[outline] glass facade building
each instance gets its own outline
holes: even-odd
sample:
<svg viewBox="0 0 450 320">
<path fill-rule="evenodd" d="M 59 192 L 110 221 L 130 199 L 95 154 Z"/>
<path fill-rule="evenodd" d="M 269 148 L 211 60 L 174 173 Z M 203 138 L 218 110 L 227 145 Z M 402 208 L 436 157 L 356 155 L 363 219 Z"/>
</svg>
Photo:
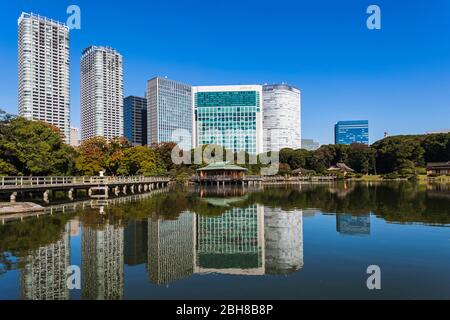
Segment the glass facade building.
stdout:
<svg viewBox="0 0 450 320">
<path fill-rule="evenodd" d="M 164 78 L 157 77 L 147 81 L 147 107 L 148 113 L 147 117 L 148 135 L 148 145 L 166 142 L 174 142 L 178 143 L 179 147 L 184 150 L 190 150 L 192 147 L 192 122 L 193 117 L 192 104 L 192 86 Z"/>
<path fill-rule="evenodd" d="M 124 99 L 124 134 L 130 143 L 135 146 L 142 145 L 147 145 L 147 99 L 142 97 L 130 96 Z"/>
<path fill-rule="evenodd" d="M 339 144 L 348 145 L 355 143 L 357 143 L 369 145 L 369 122 L 366 120 L 359 120 L 355 121 L 342 121 L 338 122 L 335 126 L 335 144 Z"/>
<path fill-rule="evenodd" d="M 195 124 L 194 128 L 195 142 L 196 146 L 199 146 L 211 144 L 220 145 L 234 152 L 245 151 L 252 154 L 258 154 L 263 152 L 262 118 L 262 108 L 261 104 L 262 94 L 262 86 L 256 85 L 250 85 L 248 86 L 216 86 L 194 87 L 194 110 Z"/>
</svg>

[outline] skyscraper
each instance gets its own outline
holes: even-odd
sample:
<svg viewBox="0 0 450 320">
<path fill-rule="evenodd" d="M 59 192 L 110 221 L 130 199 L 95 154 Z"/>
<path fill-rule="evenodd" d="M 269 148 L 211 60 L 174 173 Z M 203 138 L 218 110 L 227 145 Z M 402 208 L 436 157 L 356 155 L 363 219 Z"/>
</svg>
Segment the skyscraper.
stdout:
<svg viewBox="0 0 450 320">
<path fill-rule="evenodd" d="M 369 122 L 366 120 L 358 120 L 356 121 L 342 121 L 338 122 L 335 126 L 335 144 L 349 145 L 353 143 L 357 143 L 369 145 Z"/>
<path fill-rule="evenodd" d="M 315 141 L 312 139 L 302 139 L 302 149 L 304 149 L 310 151 L 314 151 L 320 148 L 320 143 Z"/>
<path fill-rule="evenodd" d="M 276 84 L 274 85 L 265 85 L 263 88 L 263 106 L 264 118 L 263 122 L 264 132 L 264 152 L 273 151 L 279 151 L 284 148 L 301 149 L 301 94 L 300 90 L 291 86 L 284 84 Z"/>
<path fill-rule="evenodd" d="M 147 145 L 147 99 L 145 98 L 133 96 L 129 96 L 124 99 L 124 134 L 128 141 L 134 145 Z"/>
<path fill-rule="evenodd" d="M 84 140 L 94 137 L 103 137 L 107 139 L 111 139 L 117 137 L 122 137 L 124 133 L 123 122 L 123 57 L 114 48 L 91 46 L 83 51 L 81 62 L 81 139 Z"/>
<path fill-rule="evenodd" d="M 73 147 L 78 147 L 80 145 L 80 141 L 79 130 L 80 129 L 72 127 L 71 129 L 70 140 L 70 145 Z"/>
<path fill-rule="evenodd" d="M 148 129 L 148 145 L 165 142 L 177 142 L 182 150 L 188 150 L 192 149 L 192 86 L 164 78 L 157 77 L 147 81 L 147 105 L 148 119 L 147 123 Z"/>
<path fill-rule="evenodd" d="M 53 125 L 60 129 L 66 143 L 70 143 L 70 62 L 69 29 L 65 24 L 34 14 L 22 13 L 18 21 L 18 97 L 19 115 L 27 119 L 43 121 Z"/>
<path fill-rule="evenodd" d="M 263 120 L 261 103 L 262 95 L 262 86 L 258 85 L 238 85 L 236 86 L 205 86 L 193 88 L 194 98 L 194 110 L 195 122 L 194 135 L 197 146 L 212 144 L 220 145 L 234 152 L 245 151 L 252 154 L 258 154 L 263 152 Z"/>
</svg>

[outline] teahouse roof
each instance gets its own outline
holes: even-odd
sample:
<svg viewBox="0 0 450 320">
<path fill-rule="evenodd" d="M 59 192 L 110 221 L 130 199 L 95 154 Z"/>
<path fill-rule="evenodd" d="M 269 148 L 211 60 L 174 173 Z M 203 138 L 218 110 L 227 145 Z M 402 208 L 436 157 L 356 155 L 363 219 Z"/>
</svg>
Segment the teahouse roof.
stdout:
<svg viewBox="0 0 450 320">
<path fill-rule="evenodd" d="M 336 166 L 333 166 L 328 169 L 328 171 L 342 171 L 353 172 L 355 171 L 344 163 L 337 163 Z"/>
<path fill-rule="evenodd" d="M 226 162 L 214 162 L 216 163 L 212 163 L 205 167 L 199 169 L 196 171 L 248 171 L 248 169 Z"/>
<path fill-rule="evenodd" d="M 428 170 L 433 169 L 439 169 L 450 168 L 450 161 L 448 162 L 435 162 L 429 163 L 427 164 L 427 168 Z"/>
</svg>

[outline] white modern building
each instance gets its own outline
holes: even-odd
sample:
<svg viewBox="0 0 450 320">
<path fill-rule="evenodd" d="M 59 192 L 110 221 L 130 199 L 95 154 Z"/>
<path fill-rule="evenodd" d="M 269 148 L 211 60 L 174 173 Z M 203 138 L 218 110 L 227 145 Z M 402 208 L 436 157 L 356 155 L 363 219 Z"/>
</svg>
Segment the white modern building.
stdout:
<svg viewBox="0 0 450 320">
<path fill-rule="evenodd" d="M 123 103 L 124 98 L 123 87 L 123 57 L 114 48 L 106 47 L 91 46 L 83 51 L 81 62 L 81 141 L 94 137 L 103 137 L 109 140 L 113 138 L 124 136 Z"/>
<path fill-rule="evenodd" d="M 262 98 L 262 85 L 233 85 L 231 86 L 203 86 L 193 87 L 194 124 L 194 139 L 196 147 L 204 145 L 219 145 L 235 152 L 245 151 L 251 154 L 260 154 L 263 150 L 263 121 Z"/>
<path fill-rule="evenodd" d="M 190 150 L 192 146 L 192 88 L 190 85 L 160 77 L 155 77 L 147 82 L 147 127 L 148 133 L 147 135 L 148 145 L 157 144 L 165 142 L 176 142 L 182 150 Z"/>
<path fill-rule="evenodd" d="M 277 84 L 275 85 L 265 85 L 263 89 L 264 131 L 264 152 L 273 151 L 279 151 L 284 148 L 301 149 L 301 90 L 285 84 Z"/>
<path fill-rule="evenodd" d="M 18 97 L 19 115 L 30 120 L 44 121 L 59 128 L 67 144 L 70 142 L 70 62 L 69 29 L 65 24 L 34 14 L 22 13 L 18 20 Z"/>
</svg>

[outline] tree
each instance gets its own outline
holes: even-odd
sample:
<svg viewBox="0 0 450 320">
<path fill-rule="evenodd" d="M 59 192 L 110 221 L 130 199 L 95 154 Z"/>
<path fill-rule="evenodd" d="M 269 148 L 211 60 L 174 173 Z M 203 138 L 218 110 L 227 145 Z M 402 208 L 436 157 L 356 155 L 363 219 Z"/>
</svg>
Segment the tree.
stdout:
<svg viewBox="0 0 450 320">
<path fill-rule="evenodd" d="M 30 121 L 20 117 L 12 120 L 0 123 L 0 174 L 7 175 L 11 174 L 18 175 L 40 175 L 44 176 L 51 175 L 72 175 L 74 171 L 76 154 L 75 150 L 63 142 L 59 129 L 51 125 L 38 121 Z"/>
<path fill-rule="evenodd" d="M 425 151 L 421 145 L 420 140 L 415 136 L 396 136 L 394 137 L 389 137 L 375 143 L 371 146 L 376 150 L 376 160 L 378 172 L 385 174 L 386 173 L 396 172 L 407 167 L 415 166 L 424 166 L 425 164 L 424 155 Z"/>
<path fill-rule="evenodd" d="M 168 172 L 174 169 L 176 169 L 180 166 L 175 165 L 172 160 L 172 151 L 175 150 L 180 152 L 181 151 L 178 146 L 175 142 L 162 142 L 164 143 L 154 144 L 150 147 L 155 151 L 157 155 L 161 160 L 164 165 L 167 172 Z"/>
<path fill-rule="evenodd" d="M 348 159 L 347 164 L 358 173 L 368 174 L 374 172 L 375 166 L 375 158 L 376 150 L 364 144 L 352 144 L 348 152 Z"/>
<path fill-rule="evenodd" d="M 425 136 L 421 144 L 425 152 L 424 156 L 426 162 L 443 162 L 450 161 L 450 133 L 445 134 L 433 134 Z"/>
<path fill-rule="evenodd" d="M 164 164 L 158 156 L 158 155 L 154 150 L 147 147 L 141 146 L 134 147 L 128 148 L 123 151 L 123 156 L 120 160 L 120 163 L 117 172 L 120 175 L 133 175 L 156 176 L 164 174 L 166 172 Z"/>
<path fill-rule="evenodd" d="M 100 171 L 105 170 L 107 165 L 105 157 L 108 153 L 108 143 L 105 138 L 101 137 L 96 137 L 83 141 L 78 148 L 79 155 L 76 160 L 76 168 L 79 173 L 83 175 L 90 176 L 98 175 Z"/>
</svg>

